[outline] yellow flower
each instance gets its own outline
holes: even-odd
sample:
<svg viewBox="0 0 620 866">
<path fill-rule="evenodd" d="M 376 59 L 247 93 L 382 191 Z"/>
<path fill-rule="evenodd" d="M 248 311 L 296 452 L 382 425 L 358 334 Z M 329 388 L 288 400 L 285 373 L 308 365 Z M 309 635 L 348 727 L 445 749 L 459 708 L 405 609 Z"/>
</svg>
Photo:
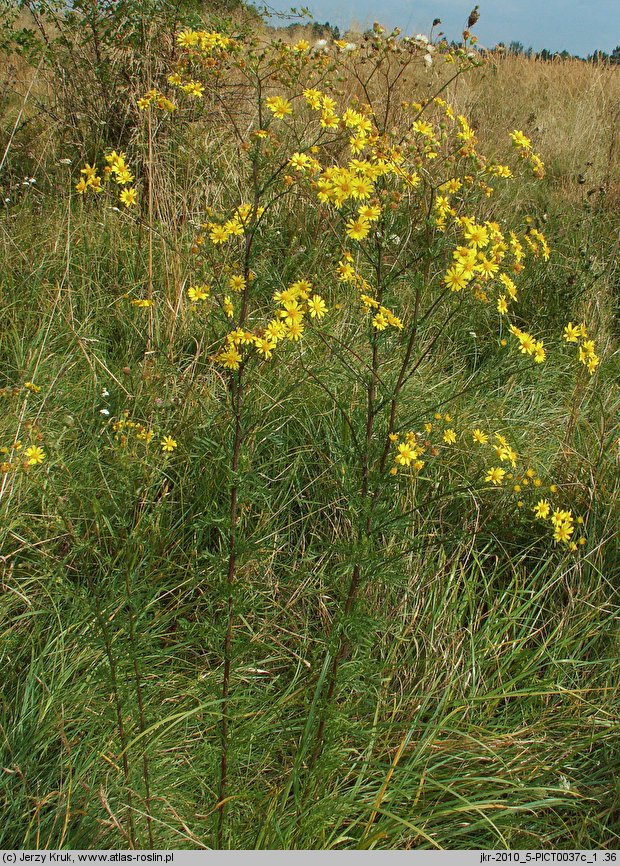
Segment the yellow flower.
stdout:
<svg viewBox="0 0 620 866">
<path fill-rule="evenodd" d="M 226 351 L 222 351 L 216 355 L 214 359 L 223 366 L 228 369 L 235 370 L 239 368 L 242 359 L 242 355 L 234 345 L 231 345 Z"/>
<path fill-rule="evenodd" d="M 447 287 L 456 292 L 466 287 L 471 278 L 471 271 L 465 269 L 459 265 L 455 265 L 447 271 L 443 279 L 443 281 Z"/>
<path fill-rule="evenodd" d="M 355 271 L 353 267 L 350 263 L 344 261 L 340 261 L 336 270 L 339 281 L 344 282 L 348 282 L 352 281 L 355 277 Z"/>
<path fill-rule="evenodd" d="M 531 141 L 525 136 L 523 132 L 519 130 L 516 130 L 509 134 L 514 144 L 517 147 L 527 150 L 531 148 Z"/>
<path fill-rule="evenodd" d="M 292 107 L 289 101 L 279 96 L 275 96 L 266 98 L 266 106 L 274 115 L 277 119 L 282 119 L 287 115 L 292 114 Z"/>
<path fill-rule="evenodd" d="M 361 217 L 356 218 L 358 219 L 349 219 L 346 228 L 346 232 L 348 236 L 355 240 L 362 240 L 368 235 L 370 228 L 370 224 L 368 220 Z"/>
<path fill-rule="evenodd" d="M 201 285 L 197 286 L 190 286 L 187 292 L 188 296 L 192 302 L 195 302 L 205 300 L 208 298 L 209 290 L 209 286 L 205 285 Z"/>
<path fill-rule="evenodd" d="M 504 295 L 500 295 L 497 302 L 497 309 L 499 313 L 503 315 L 508 312 L 508 308 L 505 296 Z"/>
<path fill-rule="evenodd" d="M 262 353 L 265 359 L 268 359 L 272 357 L 272 351 L 275 347 L 276 343 L 271 340 L 267 337 L 256 337 L 254 344 L 258 352 Z"/>
<path fill-rule="evenodd" d="M 581 334 L 580 326 L 574 326 L 570 321 L 564 330 L 563 338 L 568 342 L 577 342 Z"/>
<path fill-rule="evenodd" d="M 310 107 L 317 110 L 321 107 L 321 94 L 319 90 L 308 88 L 303 91 L 303 96 Z"/>
<path fill-rule="evenodd" d="M 495 485 L 501 485 L 506 474 L 505 470 L 497 467 L 492 467 L 488 472 L 485 478 L 485 482 L 490 482 Z"/>
<path fill-rule="evenodd" d="M 456 443 L 456 432 L 452 429 L 446 429 L 443 435 L 443 440 L 446 444 L 451 445 Z"/>
<path fill-rule="evenodd" d="M 279 340 L 286 335 L 286 327 L 283 323 L 273 319 L 267 326 L 265 330 L 265 335 L 275 346 Z"/>
<path fill-rule="evenodd" d="M 565 523 L 572 523 L 573 521 L 572 512 L 560 509 L 555 509 L 551 518 L 552 523 L 556 526 Z"/>
<path fill-rule="evenodd" d="M 186 29 L 177 35 L 177 44 L 182 47 L 191 47 L 197 44 L 199 40 L 199 36 L 198 32 L 188 29 Z"/>
<path fill-rule="evenodd" d="M 569 543 L 570 537 L 574 530 L 574 526 L 569 523 L 560 523 L 555 526 L 554 535 L 554 540 L 558 542 Z"/>
<path fill-rule="evenodd" d="M 483 226 L 475 224 L 466 229 L 464 234 L 465 238 L 469 240 L 472 246 L 481 247 L 486 247 L 489 241 L 488 230 Z"/>
<path fill-rule="evenodd" d="M 246 286 L 245 278 L 241 275 L 232 275 L 228 280 L 228 286 L 232 291 L 236 292 L 240 292 L 244 290 Z"/>
<path fill-rule="evenodd" d="M 128 187 L 130 188 L 123 189 L 120 194 L 119 199 L 127 208 L 135 204 L 137 197 L 137 190 L 133 187 Z"/>
<path fill-rule="evenodd" d="M 477 428 L 472 432 L 473 441 L 482 444 L 486 444 L 488 441 L 488 435 L 481 430 Z"/>
<path fill-rule="evenodd" d="M 542 498 L 533 509 L 536 517 L 540 519 L 547 519 L 549 515 L 550 511 L 550 505 L 548 501 Z"/>
<path fill-rule="evenodd" d="M 293 168 L 298 171 L 302 171 L 307 168 L 311 165 L 311 159 L 307 154 L 296 152 L 290 157 L 289 161 L 289 165 Z"/>
<path fill-rule="evenodd" d="M 154 432 L 143 427 L 142 427 L 135 437 L 139 440 L 144 442 L 148 445 L 154 437 Z"/>
<path fill-rule="evenodd" d="M 204 86 L 202 83 L 192 80 L 181 86 L 181 89 L 190 96 L 195 98 L 202 99 L 204 94 Z"/>
<path fill-rule="evenodd" d="M 327 308 L 323 299 L 316 293 L 308 302 L 308 308 L 311 318 L 315 318 L 321 319 L 327 313 Z"/>
<path fill-rule="evenodd" d="M 30 466 L 41 464 L 45 458 L 45 454 L 42 448 L 38 446 L 31 446 L 26 449 L 24 453 L 27 460 L 28 465 L 32 465 Z"/>
<path fill-rule="evenodd" d="M 229 236 L 229 232 L 224 226 L 217 224 L 210 224 L 209 229 L 209 234 L 211 241 L 215 244 L 221 244 L 227 241 Z"/>
<path fill-rule="evenodd" d="M 285 310 L 281 311 L 280 314 L 286 325 L 290 326 L 294 322 L 300 324 L 303 320 L 304 314 L 304 310 L 296 300 L 285 300 L 284 302 Z"/>
<path fill-rule="evenodd" d="M 131 173 L 128 168 L 124 168 L 116 173 L 116 182 L 120 185 L 125 185 L 132 182 L 135 178 Z"/>
<path fill-rule="evenodd" d="M 514 469 L 516 462 L 517 456 L 513 449 L 508 445 L 503 445 L 495 448 L 496 453 L 500 460 L 505 461 L 509 461 Z M 527 484 L 527 481 L 523 482 Z"/>
<path fill-rule="evenodd" d="M 407 466 L 411 465 L 411 463 L 419 455 L 416 447 L 406 442 L 398 445 L 398 453 L 395 457 L 395 462 L 401 465 Z"/>
<path fill-rule="evenodd" d="M 361 218 L 367 220 L 371 222 L 376 220 L 380 217 L 381 213 L 381 208 L 378 206 L 364 205 L 359 208 L 358 213 Z"/>
<path fill-rule="evenodd" d="M 96 176 L 96 167 L 92 166 L 87 163 L 80 171 L 85 177 L 86 182 L 90 184 L 94 180 Z"/>
<path fill-rule="evenodd" d="M 378 312 L 373 318 L 372 323 L 376 330 L 381 331 L 385 330 L 388 325 L 388 321 L 386 317 L 382 312 Z"/>
<path fill-rule="evenodd" d="M 417 120 L 412 125 L 412 130 L 425 137 L 432 137 L 433 133 L 433 128 L 432 124 L 426 122 L 421 120 Z"/>
<path fill-rule="evenodd" d="M 301 337 L 303 335 L 304 327 L 303 323 L 299 321 L 293 321 L 287 328 L 286 335 L 288 339 L 294 341 L 298 341 Z"/>
</svg>

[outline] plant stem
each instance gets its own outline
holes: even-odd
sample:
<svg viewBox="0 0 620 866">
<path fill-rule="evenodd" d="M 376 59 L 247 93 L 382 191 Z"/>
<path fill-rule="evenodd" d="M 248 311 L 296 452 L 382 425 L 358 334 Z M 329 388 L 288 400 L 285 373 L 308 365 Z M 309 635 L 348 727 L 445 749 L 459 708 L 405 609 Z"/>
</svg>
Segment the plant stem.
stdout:
<svg viewBox="0 0 620 866">
<path fill-rule="evenodd" d="M 122 753 L 123 774 L 127 791 L 128 824 L 127 837 L 130 848 L 137 848 L 133 818 L 133 811 L 132 796 L 129 778 L 129 766 L 127 750 L 127 739 L 123 720 L 122 705 L 118 688 L 118 680 L 116 672 L 116 666 L 107 627 L 106 619 L 101 610 L 98 596 L 95 594 L 95 610 L 103 638 L 109 669 L 113 696 L 117 719 L 117 725 Z"/>
<path fill-rule="evenodd" d="M 144 734 L 146 727 L 143 697 L 139 664 L 135 649 L 135 619 L 134 615 L 129 574 L 128 568 L 125 573 L 125 578 L 129 620 L 129 633 L 133 668 L 139 717 L 139 725 L 140 735 Z M 145 798 L 147 829 L 150 849 L 155 849 L 152 826 L 149 765 L 146 750 L 148 745 L 144 742 L 142 754 L 142 763 Z"/>
<path fill-rule="evenodd" d="M 366 513 L 366 519 L 363 527 L 359 533 L 360 540 L 369 538 L 372 532 L 372 520 L 376 497 L 369 497 L 369 485 L 371 462 L 371 453 L 376 414 L 376 390 L 379 377 L 379 348 L 377 331 L 373 329 L 371 337 L 372 357 L 367 387 L 367 400 L 365 442 L 362 459 L 360 492 L 363 509 Z M 314 748 L 309 761 L 309 767 L 313 767 L 323 750 L 327 713 L 335 695 L 339 668 L 348 648 L 348 640 L 341 630 L 338 639 L 338 648 L 333 658 L 330 670 L 324 708 L 319 720 Z M 356 602 L 362 578 L 361 565 L 357 561 L 353 566 L 341 620 L 345 621 L 350 614 Z M 380 304 L 383 297 L 383 274 L 382 265 L 383 250 L 381 238 L 384 230 L 383 220 L 380 221 L 379 230 L 375 236 L 376 248 L 375 275 L 377 290 L 377 299 Z"/>
<path fill-rule="evenodd" d="M 236 575 L 236 531 L 238 520 L 238 484 L 236 479 L 243 436 L 241 412 L 243 391 L 242 370 L 240 370 L 236 379 L 231 380 L 231 392 L 234 410 L 235 428 L 231 468 L 233 479 L 230 498 L 229 521 L 229 554 L 227 576 L 228 595 L 227 604 L 227 623 L 223 650 L 224 666 L 222 684 L 222 706 L 220 724 L 221 755 L 218 800 L 217 848 L 222 850 L 225 818 L 225 800 L 227 791 L 228 775 L 229 719 L 229 698 L 234 619 L 233 587 Z"/>
</svg>

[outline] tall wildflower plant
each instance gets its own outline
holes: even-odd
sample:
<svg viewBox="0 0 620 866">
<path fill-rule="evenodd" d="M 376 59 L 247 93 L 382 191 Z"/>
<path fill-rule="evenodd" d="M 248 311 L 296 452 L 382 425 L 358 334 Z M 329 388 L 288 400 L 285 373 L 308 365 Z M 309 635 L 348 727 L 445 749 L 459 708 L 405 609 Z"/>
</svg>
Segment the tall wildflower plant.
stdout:
<svg viewBox="0 0 620 866">
<path fill-rule="evenodd" d="M 471 534 L 498 509 L 514 508 L 521 523 L 573 554 L 585 543 L 579 521 L 542 465 L 506 435 L 501 417 L 488 417 L 483 400 L 479 417 L 459 416 L 459 397 L 496 381 L 493 364 L 502 364 L 506 375 L 539 375 L 547 361 L 547 346 L 518 315 L 519 289 L 530 262 L 550 258 L 548 242 L 531 218 L 502 222 L 494 202 L 494 190 L 524 170 L 541 179 L 545 169 L 530 140 L 518 129 L 509 134 L 506 162 L 491 161 L 478 151 L 475 128 L 449 104 L 451 82 L 483 62 L 467 30 L 458 50 L 422 37 L 404 38 L 377 25 L 359 44 L 341 40 L 312 47 L 304 39 L 293 45 L 243 40 L 233 33 L 186 29 L 177 36 L 179 56 L 167 79 L 166 92 L 152 87 L 136 102 L 139 110 L 189 124 L 202 115 L 217 116 L 223 144 L 203 170 L 204 204 L 190 215 L 197 228 L 188 249 L 187 281 L 182 296 L 164 304 L 152 290 L 152 264 L 147 295 L 130 300 L 149 315 L 181 319 L 200 332 L 199 342 L 222 383 L 222 399 L 230 420 L 227 465 L 227 504 L 219 729 L 219 774 L 215 807 L 217 847 L 227 844 L 227 806 L 232 796 L 230 756 L 234 727 L 234 667 L 240 569 L 248 534 L 243 500 L 251 468 L 243 456 L 253 431 L 247 401 L 261 371 L 286 363 L 327 398 L 342 422 L 341 439 L 326 458 L 349 504 L 350 532 L 336 572 L 345 579 L 334 591 L 328 634 L 316 637 L 324 656 L 316 689 L 315 727 L 304 735 L 298 763 L 311 770 L 321 756 L 338 696 L 342 664 L 354 650 L 360 598 L 377 564 L 405 554 L 420 543 L 411 527 L 422 525 L 438 502 L 475 502 L 476 520 L 463 519 L 462 532 Z M 102 170 L 87 164 L 75 189 L 82 195 L 100 191 L 108 182 L 117 192 L 119 209 L 137 214 L 142 196 L 126 153 L 108 153 Z M 459 333 L 475 323 L 495 354 L 460 378 L 431 364 L 443 344 L 458 346 Z M 568 323 L 564 339 L 577 344 L 580 361 L 593 376 L 599 360 L 585 324 Z M 305 265 L 298 267 L 291 224 L 305 236 Z M 313 361 L 311 346 L 323 347 L 322 364 Z M 161 448 L 173 451 L 177 442 L 170 437 Z M 275 240 L 288 231 L 284 252 Z M 426 94 L 416 100 L 414 86 Z"/>
</svg>

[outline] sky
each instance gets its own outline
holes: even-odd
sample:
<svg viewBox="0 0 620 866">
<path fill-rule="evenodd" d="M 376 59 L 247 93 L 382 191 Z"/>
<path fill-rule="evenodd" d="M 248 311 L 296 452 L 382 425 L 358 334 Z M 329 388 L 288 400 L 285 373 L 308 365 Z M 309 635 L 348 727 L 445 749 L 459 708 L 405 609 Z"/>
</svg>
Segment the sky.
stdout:
<svg viewBox="0 0 620 866">
<path fill-rule="evenodd" d="M 565 50 L 572 54 L 585 56 L 599 50 L 610 52 L 620 44 L 620 0 L 478 0 L 480 19 L 473 30 L 482 46 L 492 47 L 501 41 L 507 45 L 514 40 L 537 51 L 546 48 L 553 52 Z M 343 31 L 353 24 L 356 30 L 364 30 L 376 20 L 388 28 L 400 26 L 404 34 L 428 33 L 434 18 L 441 18 L 441 28 L 449 39 L 459 39 L 476 0 L 300 0 L 297 9 L 308 8 L 317 22 L 335 24 Z M 267 0 L 269 7 L 278 11 L 289 11 L 294 0 Z"/>
</svg>

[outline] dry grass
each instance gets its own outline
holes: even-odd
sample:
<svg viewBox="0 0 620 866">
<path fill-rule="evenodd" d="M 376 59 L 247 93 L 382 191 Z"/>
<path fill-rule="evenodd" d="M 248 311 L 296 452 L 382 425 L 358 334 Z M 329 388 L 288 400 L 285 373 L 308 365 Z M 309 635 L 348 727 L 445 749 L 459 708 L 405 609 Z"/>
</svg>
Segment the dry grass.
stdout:
<svg viewBox="0 0 620 866">
<path fill-rule="evenodd" d="M 620 67 L 588 64 L 578 60 L 560 60 L 549 62 L 518 56 L 509 56 L 504 58 L 493 58 L 479 74 L 461 79 L 451 97 L 457 106 L 477 124 L 481 142 L 488 153 L 501 148 L 506 129 L 521 128 L 532 137 L 544 158 L 555 189 L 567 203 L 573 204 L 581 200 L 583 191 L 577 177 L 582 173 L 586 180 L 585 190 L 605 186 L 609 205 L 618 204 L 620 195 Z"/>
</svg>

